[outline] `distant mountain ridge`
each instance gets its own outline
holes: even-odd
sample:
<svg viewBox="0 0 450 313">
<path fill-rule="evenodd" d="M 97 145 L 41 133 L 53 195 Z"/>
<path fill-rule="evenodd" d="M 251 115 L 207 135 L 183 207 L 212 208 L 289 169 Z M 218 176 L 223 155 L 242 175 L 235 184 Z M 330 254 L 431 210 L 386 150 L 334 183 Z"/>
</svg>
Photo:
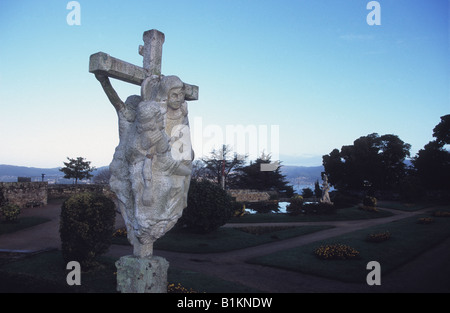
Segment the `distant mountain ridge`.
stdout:
<svg viewBox="0 0 450 313">
<path fill-rule="evenodd" d="M 45 181 L 52 178 L 55 179 L 55 178 L 62 179 L 64 175 L 59 169 L 62 167 L 54 168 L 41 168 L 20 166 L 0 164 L 0 182 L 16 182 L 18 177 L 28 177 L 32 179 L 32 181 L 41 181 L 42 178 L 42 174 L 45 174 Z M 106 166 L 104 167 L 100 167 L 93 171 L 94 175 L 96 171 L 103 169 L 108 167 Z"/>
<path fill-rule="evenodd" d="M 59 170 L 59 168 L 40 168 L 20 166 L 8 165 L 0 164 L 0 176 L 28 177 L 41 176 L 42 174 L 51 175 L 59 175 L 63 174 Z"/>
<path fill-rule="evenodd" d="M 57 168 L 41 168 L 20 166 L 0 164 L 0 181 L 17 181 L 17 177 L 30 177 L 40 181 L 43 173 L 46 178 L 55 177 L 62 177 L 65 175 Z M 317 180 L 321 181 L 321 174 L 324 170 L 323 166 L 297 166 L 281 165 L 281 173 L 286 176 L 287 181 L 294 185 L 297 184 L 306 185 L 313 184 Z M 107 166 L 100 167 L 96 170 L 107 168 Z"/>
<path fill-rule="evenodd" d="M 286 180 L 295 187 L 305 186 L 312 185 L 317 181 L 322 182 L 321 173 L 325 171 L 323 166 L 287 166 L 281 165 L 281 173 L 286 176 Z"/>
</svg>

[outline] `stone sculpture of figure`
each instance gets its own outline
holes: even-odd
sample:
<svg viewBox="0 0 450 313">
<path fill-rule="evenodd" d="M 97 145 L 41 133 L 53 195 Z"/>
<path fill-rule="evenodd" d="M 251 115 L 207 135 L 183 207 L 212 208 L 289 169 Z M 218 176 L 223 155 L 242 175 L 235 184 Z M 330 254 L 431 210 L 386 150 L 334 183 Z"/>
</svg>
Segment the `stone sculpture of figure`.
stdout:
<svg viewBox="0 0 450 313">
<path fill-rule="evenodd" d="M 187 204 L 187 193 L 189 186 L 193 157 L 191 150 L 189 127 L 187 116 L 187 107 L 183 90 L 184 85 L 177 76 L 150 76 L 142 82 L 141 96 L 130 96 L 124 104 L 114 91 L 107 77 L 96 75 L 104 90 L 117 112 L 119 120 L 119 143 L 110 166 L 111 175 L 110 184 L 111 188 L 117 195 L 120 209 L 128 231 L 128 239 L 133 245 L 135 255 L 146 257 L 151 255 L 154 242 L 174 226 Z M 182 152 L 188 150 L 189 154 Z"/>
<path fill-rule="evenodd" d="M 322 188 L 322 197 L 320 200 L 321 203 L 333 204 L 333 202 L 331 202 L 330 197 L 328 192 L 330 189 L 330 187 L 328 183 L 327 175 L 323 173 L 322 177 L 323 181 Z"/>
</svg>

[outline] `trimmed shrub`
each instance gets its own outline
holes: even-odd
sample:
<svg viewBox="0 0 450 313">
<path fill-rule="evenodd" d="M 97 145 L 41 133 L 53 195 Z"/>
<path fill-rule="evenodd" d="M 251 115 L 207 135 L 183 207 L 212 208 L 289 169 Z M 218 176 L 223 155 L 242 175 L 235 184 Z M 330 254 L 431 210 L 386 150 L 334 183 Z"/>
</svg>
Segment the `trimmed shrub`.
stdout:
<svg viewBox="0 0 450 313">
<path fill-rule="evenodd" d="M 191 182 L 188 194 L 188 204 L 178 222 L 179 227 L 186 227 L 192 231 L 198 233 L 210 233 L 226 223 L 233 215 L 236 205 L 235 205 L 232 197 L 218 185 L 206 180 L 201 181 L 191 180 Z"/>
<path fill-rule="evenodd" d="M 365 206 L 372 207 L 376 207 L 377 203 L 377 199 L 375 197 L 367 196 L 365 197 L 364 197 L 363 201 L 363 205 Z"/>
<path fill-rule="evenodd" d="M 246 202 L 246 207 L 257 212 L 258 213 L 265 213 L 278 212 L 279 210 L 278 201 L 276 200 L 266 200 L 268 201 L 250 202 Z"/>
<path fill-rule="evenodd" d="M 297 215 L 301 213 L 302 213 L 302 209 L 304 200 L 302 196 L 300 195 L 296 195 L 292 197 L 291 197 L 289 201 L 289 203 L 286 207 L 286 212 L 287 212 L 292 215 Z"/>
<path fill-rule="evenodd" d="M 368 234 L 366 238 L 366 241 L 371 242 L 376 242 L 376 243 L 388 240 L 389 238 L 390 240 L 391 235 L 389 231 L 385 231 L 385 232 L 378 233 Z"/>
<path fill-rule="evenodd" d="M 418 224 L 430 224 L 434 222 L 433 218 L 429 217 L 425 217 L 421 218 L 418 218 L 417 221 Z"/>
<path fill-rule="evenodd" d="M 319 258 L 325 260 L 342 260 L 358 258 L 360 253 L 355 249 L 349 246 L 341 244 L 330 244 L 321 246 L 314 251 L 314 254 Z"/>
<path fill-rule="evenodd" d="M 19 214 L 20 216 L 21 211 L 19 206 L 12 204 L 6 204 L 0 208 L 0 213 L 3 215 L 5 222 L 9 223 L 13 223 L 17 221 Z"/>
<path fill-rule="evenodd" d="M 332 214 L 336 213 L 336 208 L 333 204 L 323 203 L 308 203 L 303 206 L 305 215 L 306 214 L 310 214 L 325 215 Z"/>
<path fill-rule="evenodd" d="M 78 261 L 83 269 L 87 269 L 97 266 L 96 257 L 106 252 L 110 246 L 113 233 L 116 213 L 114 202 L 102 194 L 88 192 L 75 195 L 64 201 L 61 209 L 60 228 L 60 234 L 62 245 L 62 254 L 65 261 Z"/>
</svg>

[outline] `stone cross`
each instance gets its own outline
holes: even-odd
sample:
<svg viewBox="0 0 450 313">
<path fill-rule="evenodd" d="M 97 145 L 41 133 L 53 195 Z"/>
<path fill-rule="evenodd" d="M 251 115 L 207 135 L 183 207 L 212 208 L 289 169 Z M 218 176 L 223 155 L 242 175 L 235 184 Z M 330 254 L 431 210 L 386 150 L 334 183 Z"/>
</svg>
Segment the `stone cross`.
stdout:
<svg viewBox="0 0 450 313">
<path fill-rule="evenodd" d="M 164 258 L 153 256 L 153 243 L 173 227 L 181 216 L 183 210 L 187 205 L 187 197 L 190 181 L 193 157 L 186 100 L 198 100 L 198 87 L 184 83 L 176 76 L 165 76 L 161 74 L 162 48 L 165 39 L 165 35 L 157 30 L 148 30 L 143 35 L 144 45 L 139 46 L 139 52 L 143 57 L 143 67 L 137 66 L 115 58 L 103 52 L 99 52 L 90 56 L 89 71 L 95 75 L 117 112 L 119 121 L 119 144 L 116 149 L 110 167 L 111 176 L 110 186 L 117 198 L 117 203 L 127 228 L 127 238 L 133 246 L 133 255 L 121 257 L 116 263 L 117 271 L 117 290 L 123 292 L 163 292 L 167 290 L 167 275 L 168 263 Z M 110 83 L 109 77 L 129 83 L 141 86 L 141 95 L 132 95 L 123 103 Z"/>
<path fill-rule="evenodd" d="M 164 34 L 154 29 L 143 33 L 144 46 L 140 45 L 139 48 L 139 52 L 143 57 L 143 67 L 140 67 L 110 56 L 110 55 L 103 52 L 100 52 L 90 55 L 89 71 L 90 73 L 102 75 L 140 86 L 146 77 L 153 75 L 161 75 L 162 53 L 162 47 L 165 40 Z M 185 82 L 185 100 L 198 100 L 198 86 L 187 84 Z"/>
</svg>

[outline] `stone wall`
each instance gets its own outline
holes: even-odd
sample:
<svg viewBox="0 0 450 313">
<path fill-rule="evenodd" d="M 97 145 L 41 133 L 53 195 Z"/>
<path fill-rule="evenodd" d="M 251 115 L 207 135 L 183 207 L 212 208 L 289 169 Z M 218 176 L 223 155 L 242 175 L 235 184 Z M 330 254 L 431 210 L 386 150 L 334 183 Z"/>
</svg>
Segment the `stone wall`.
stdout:
<svg viewBox="0 0 450 313">
<path fill-rule="evenodd" d="M 11 182 L 9 183 L 0 183 L 0 205 L 7 202 L 17 205 L 22 208 L 29 207 L 41 206 L 47 204 L 48 196 L 47 190 L 48 188 L 48 182 Z"/>
<path fill-rule="evenodd" d="M 48 200 L 62 199 L 66 199 L 75 194 L 85 192 L 96 192 L 101 193 L 111 198 L 115 197 L 108 185 L 66 185 L 64 184 L 50 185 L 46 182 L 0 182 L 0 206 L 7 202 L 18 205 L 20 208 L 33 207 L 47 205 Z"/>
<path fill-rule="evenodd" d="M 229 189 L 229 194 L 236 199 L 237 202 L 256 202 L 267 201 L 271 198 L 268 192 L 263 192 L 255 190 L 241 189 L 231 189 L 230 191 Z"/>
<path fill-rule="evenodd" d="M 48 199 L 64 199 L 68 198 L 73 195 L 84 192 L 94 192 L 101 193 L 109 197 L 113 197 L 114 194 L 110 191 L 109 185 L 86 185 L 82 184 L 78 185 L 73 185 L 58 184 L 54 185 L 48 185 Z"/>
</svg>

